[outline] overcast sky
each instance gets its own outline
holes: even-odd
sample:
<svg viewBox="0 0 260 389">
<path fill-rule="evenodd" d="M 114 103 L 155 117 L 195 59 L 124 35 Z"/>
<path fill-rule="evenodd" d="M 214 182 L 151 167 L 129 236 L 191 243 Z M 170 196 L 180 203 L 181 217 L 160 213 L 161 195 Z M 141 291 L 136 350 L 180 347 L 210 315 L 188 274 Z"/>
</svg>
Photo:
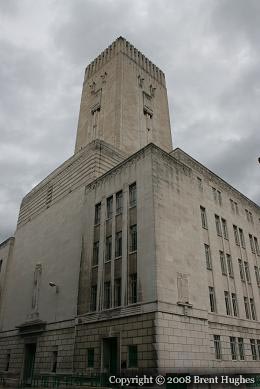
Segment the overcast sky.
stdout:
<svg viewBox="0 0 260 389">
<path fill-rule="evenodd" d="M 14 233 L 21 199 L 28 191 L 73 153 L 83 78 L 85 66 L 121 34 L 163 70 L 166 74 L 174 147 L 180 147 L 256 202 L 260 203 L 260 192 L 259 183 L 260 167 L 257 163 L 257 158 L 260 154 L 260 26 L 260 1 L 255 0 L 49 0 L 0 0 L 0 235 L 0 241 Z"/>
</svg>

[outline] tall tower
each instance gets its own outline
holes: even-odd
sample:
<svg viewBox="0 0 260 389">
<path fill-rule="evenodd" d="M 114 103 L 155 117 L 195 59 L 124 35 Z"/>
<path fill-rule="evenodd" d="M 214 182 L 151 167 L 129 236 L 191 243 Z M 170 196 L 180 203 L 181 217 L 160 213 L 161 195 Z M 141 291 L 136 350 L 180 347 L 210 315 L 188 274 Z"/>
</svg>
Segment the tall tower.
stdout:
<svg viewBox="0 0 260 389">
<path fill-rule="evenodd" d="M 128 42 L 124 38 L 120 37 L 97 57 L 86 69 L 83 87 L 79 117 L 75 150 L 77 152 L 90 142 L 96 139 L 101 139 L 128 154 L 132 154 L 149 143 L 152 142 L 168 152 L 172 151 L 171 133 L 166 85 L 164 73 Z"/>
</svg>

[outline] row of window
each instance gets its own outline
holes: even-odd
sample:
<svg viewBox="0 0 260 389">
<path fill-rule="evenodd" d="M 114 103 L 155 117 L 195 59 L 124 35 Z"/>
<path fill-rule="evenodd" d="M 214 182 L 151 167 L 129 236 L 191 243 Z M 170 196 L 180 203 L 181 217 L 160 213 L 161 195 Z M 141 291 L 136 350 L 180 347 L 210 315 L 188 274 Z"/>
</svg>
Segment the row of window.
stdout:
<svg viewBox="0 0 260 389">
<path fill-rule="evenodd" d="M 215 219 L 216 229 L 217 235 L 222 237 L 222 236 L 227 240 L 229 239 L 228 232 L 227 224 L 226 220 L 218 215 L 215 214 Z M 235 243 L 243 248 L 245 248 L 245 242 L 244 233 L 242 229 L 243 228 L 239 228 L 235 225 L 233 225 L 233 229 L 234 233 Z M 256 254 L 260 256 L 260 253 L 258 241 L 257 237 L 253 236 L 249 233 L 249 240 L 252 253 Z M 208 229 L 207 217 L 205 208 L 201 206 L 200 208 L 201 212 L 201 217 L 202 227 L 206 229 Z"/>
<path fill-rule="evenodd" d="M 114 281 L 114 304 L 112 304 L 111 287 L 111 282 L 109 281 L 104 282 L 103 305 L 103 309 L 109 309 L 113 306 L 118 307 L 122 305 L 121 298 L 121 291 L 122 285 L 121 278 L 116 278 Z M 129 276 L 129 290 L 128 303 L 133 304 L 137 302 L 137 275 L 138 274 L 134 273 Z M 97 299 L 97 285 L 92 285 L 91 289 L 90 308 L 91 311 L 96 311 Z"/>
<path fill-rule="evenodd" d="M 224 291 L 224 297 L 226 310 L 226 314 L 229 316 L 234 316 L 238 317 L 239 315 L 237 296 L 236 293 L 231 293 L 228 291 Z M 246 318 L 252 320 L 257 320 L 255 305 L 255 303 L 253 298 L 249 298 L 246 296 L 244 296 L 244 305 Z M 209 294 L 210 308 L 211 312 L 217 313 L 217 306 L 216 301 L 215 288 L 211 286 L 209 286 Z"/>
<path fill-rule="evenodd" d="M 130 368 L 134 368 L 138 367 L 138 352 L 137 345 L 128 345 L 127 348 L 128 349 L 127 356 L 127 367 Z M 87 351 L 87 367 L 90 368 L 94 368 L 95 356 L 95 352 L 94 348 L 88 348 Z"/>
<path fill-rule="evenodd" d="M 116 202 L 116 215 L 121 214 L 123 209 L 123 192 L 122 190 L 118 192 L 117 192 L 115 196 Z M 129 186 L 129 207 L 133 207 L 136 206 L 136 183 L 134 183 Z M 106 201 L 106 215 L 107 219 L 111 219 L 113 215 L 114 197 L 113 195 L 109 197 L 108 197 Z M 101 212 L 101 203 L 97 203 L 95 207 L 95 215 L 94 224 L 96 225 L 100 224 Z"/>
<path fill-rule="evenodd" d="M 237 338 L 232 336 L 231 338 L 230 336 L 230 346 L 231 356 L 232 360 L 245 360 L 245 354 L 244 339 L 240 337 Z M 250 339 L 250 344 L 251 348 L 252 358 L 254 360 L 260 359 L 260 340 Z M 219 360 L 222 359 L 222 351 L 220 335 L 213 335 L 215 354 L 215 358 Z"/>
</svg>

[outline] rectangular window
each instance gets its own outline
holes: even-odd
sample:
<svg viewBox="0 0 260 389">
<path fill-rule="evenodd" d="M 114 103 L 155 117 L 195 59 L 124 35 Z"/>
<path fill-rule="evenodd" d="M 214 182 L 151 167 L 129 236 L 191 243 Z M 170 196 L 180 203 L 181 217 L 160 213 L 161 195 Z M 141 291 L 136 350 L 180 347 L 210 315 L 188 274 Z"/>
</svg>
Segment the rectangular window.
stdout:
<svg viewBox="0 0 260 389">
<path fill-rule="evenodd" d="M 121 257 L 122 255 L 122 231 L 118 232 L 117 232 L 115 236 L 115 257 L 118 258 L 116 257 Z"/>
<path fill-rule="evenodd" d="M 52 370 L 51 370 L 54 374 L 57 370 L 57 364 L 58 354 L 58 350 L 54 350 L 52 353 Z"/>
<path fill-rule="evenodd" d="M 109 196 L 111 197 L 107 198 L 107 219 L 111 219 L 113 214 L 113 196 Z"/>
<path fill-rule="evenodd" d="M 106 261 L 110 261 L 112 256 L 112 236 L 108 236 L 107 238 L 106 236 L 106 255 L 105 257 Z"/>
<path fill-rule="evenodd" d="M 221 204 L 222 206 L 222 196 L 220 191 L 218 189 L 217 191 L 217 200 L 220 206 Z"/>
<path fill-rule="evenodd" d="M 214 345 L 215 353 L 215 357 L 216 359 L 220 359 L 222 358 L 221 347 L 220 339 L 220 335 L 213 335 L 214 339 Z"/>
<path fill-rule="evenodd" d="M 206 266 L 208 270 L 212 270 L 212 267 L 211 254 L 209 245 L 205 244 L 204 243 L 205 252 L 206 262 Z"/>
<path fill-rule="evenodd" d="M 10 363 L 11 355 L 11 351 L 7 351 L 6 358 L 5 371 L 9 371 Z"/>
<path fill-rule="evenodd" d="M 240 360 L 244 360 L 245 358 L 244 346 L 244 342 L 243 338 L 238 338 L 238 344 L 239 356 Z"/>
<path fill-rule="evenodd" d="M 108 281 L 104 283 L 104 309 L 109 309 L 111 305 L 111 286 L 110 281 Z"/>
<path fill-rule="evenodd" d="M 251 212 L 246 209 L 245 208 L 246 215 L 248 222 L 252 223 L 253 224 L 254 223 L 253 218 L 253 216 Z"/>
<path fill-rule="evenodd" d="M 249 319 L 251 318 L 250 313 L 250 309 L 249 304 L 248 297 L 244 296 L 244 302 L 245 310 L 246 318 Z"/>
<path fill-rule="evenodd" d="M 137 225 L 134 225 L 130 227 L 130 252 L 136 251 L 137 249 Z"/>
<path fill-rule="evenodd" d="M 121 306 L 121 278 L 117 278 L 116 280 L 115 278 L 114 285 L 114 306 L 116 307 Z"/>
<path fill-rule="evenodd" d="M 234 201 L 231 199 L 230 198 L 231 208 L 233 213 L 238 214 L 239 214 L 238 204 Z"/>
<path fill-rule="evenodd" d="M 260 358 L 260 341 L 258 338 L 257 342 L 257 346 L 259 358 Z"/>
<path fill-rule="evenodd" d="M 87 367 L 89 368 L 93 368 L 94 366 L 94 348 L 88 348 L 87 351 Z"/>
<path fill-rule="evenodd" d="M 248 283 L 249 285 L 251 282 L 251 278 L 249 269 L 249 265 L 248 262 L 244 261 L 244 268 L 245 272 L 246 280 Z"/>
<path fill-rule="evenodd" d="M 128 367 L 131 368 L 137 368 L 138 366 L 138 354 L 137 345 L 129 345 L 128 348 Z"/>
<path fill-rule="evenodd" d="M 250 233 L 249 236 L 250 245 L 252 253 L 255 253 L 255 249 L 254 244 L 253 237 Z"/>
<path fill-rule="evenodd" d="M 226 220 L 222 218 L 221 220 L 222 222 L 222 227 L 223 235 L 226 240 L 228 240 L 228 233 L 227 224 Z"/>
<path fill-rule="evenodd" d="M 136 206 L 136 183 L 133 183 L 133 184 L 129 186 L 129 203 L 130 207 L 132 207 Z"/>
<path fill-rule="evenodd" d="M 221 251 L 219 251 L 220 258 L 221 270 L 223 275 L 227 275 L 227 271 L 225 257 L 223 252 Z"/>
<path fill-rule="evenodd" d="M 240 240 L 242 248 L 245 248 L 245 242 L 243 230 L 240 228 L 239 227 L 239 232 Z"/>
<path fill-rule="evenodd" d="M 95 225 L 100 224 L 101 210 L 101 203 L 99 203 L 95 205 L 95 219 L 94 223 Z"/>
<path fill-rule="evenodd" d="M 226 314 L 228 315 L 232 315 L 231 308 L 231 306 L 230 295 L 228 291 L 224 291 L 225 302 L 226 308 Z"/>
<path fill-rule="evenodd" d="M 206 210 L 205 208 L 201 206 L 200 208 L 201 214 L 202 227 L 206 229 L 207 229 L 207 223 Z"/>
<path fill-rule="evenodd" d="M 226 254 L 227 264 L 227 266 L 229 277 L 233 278 L 234 277 L 233 268 L 232 260 L 230 255 L 228 254 Z"/>
<path fill-rule="evenodd" d="M 0 259 L 0 274 L 1 272 L 3 263 L 3 259 Z"/>
<path fill-rule="evenodd" d="M 124 192 L 120 191 L 116 193 L 116 214 L 121 214 L 123 209 L 123 193 Z"/>
<path fill-rule="evenodd" d="M 221 226 L 220 221 L 220 217 L 217 215 L 215 215 L 215 219 L 216 227 L 217 234 L 218 236 L 222 236 Z"/>
<path fill-rule="evenodd" d="M 238 259 L 239 267 L 241 281 L 245 282 L 243 281 L 245 281 L 245 275 L 244 270 L 243 263 L 241 259 Z"/>
<path fill-rule="evenodd" d="M 97 295 L 97 285 L 93 285 L 91 286 L 91 290 L 90 307 L 90 311 L 96 311 Z"/>
<path fill-rule="evenodd" d="M 255 236 L 254 238 L 254 244 L 256 252 L 259 257 L 260 254 L 259 247 L 257 238 Z"/>
<path fill-rule="evenodd" d="M 253 298 L 250 298 L 250 302 L 251 314 L 252 320 L 257 320 L 256 315 L 255 305 L 254 300 Z"/>
<path fill-rule="evenodd" d="M 220 191 L 213 187 L 212 188 L 212 189 L 214 201 L 220 205 L 222 204 L 222 200 L 221 193 Z"/>
<path fill-rule="evenodd" d="M 236 338 L 234 337 L 230 337 L 230 344 L 231 354 L 232 360 L 237 360 L 237 351 Z"/>
<path fill-rule="evenodd" d="M 92 266 L 96 266 L 98 265 L 99 253 L 99 241 L 95 241 L 97 242 L 94 242 L 93 249 L 93 255 L 92 262 Z"/>
<path fill-rule="evenodd" d="M 259 288 L 260 286 L 260 277 L 259 268 L 260 267 L 256 266 L 254 267 L 255 271 L 256 281 Z"/>
<path fill-rule="evenodd" d="M 255 339 L 250 339 L 251 350 L 252 354 L 252 358 L 253 360 L 257 360 L 257 355 L 256 344 Z"/>
<path fill-rule="evenodd" d="M 231 297 L 233 310 L 233 314 L 234 316 L 238 316 L 238 306 L 237 297 L 235 293 L 231 293 Z"/>
<path fill-rule="evenodd" d="M 215 292 L 214 287 L 209 287 L 209 296 L 210 306 L 210 310 L 211 312 L 215 312 L 217 311 L 216 308 L 216 303 Z"/>
<path fill-rule="evenodd" d="M 133 274 L 131 274 L 129 278 L 130 283 L 129 286 L 129 303 L 132 304 L 137 302 L 137 274 L 135 273 Z"/>
<path fill-rule="evenodd" d="M 233 225 L 234 235 L 235 239 L 235 243 L 239 246 L 240 244 L 239 239 L 238 230 L 237 226 Z"/>
<path fill-rule="evenodd" d="M 200 177 L 197 177 L 197 181 L 199 190 L 202 191 L 203 191 L 203 187 L 202 180 Z"/>
</svg>

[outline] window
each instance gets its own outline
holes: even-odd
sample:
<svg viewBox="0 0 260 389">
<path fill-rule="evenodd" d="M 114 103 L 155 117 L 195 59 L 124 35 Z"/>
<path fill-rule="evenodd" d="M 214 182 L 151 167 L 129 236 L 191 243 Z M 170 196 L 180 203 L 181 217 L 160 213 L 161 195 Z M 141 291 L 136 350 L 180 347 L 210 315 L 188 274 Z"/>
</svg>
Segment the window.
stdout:
<svg viewBox="0 0 260 389">
<path fill-rule="evenodd" d="M 245 242 L 243 230 L 240 228 L 239 227 L 239 232 L 240 240 L 242 248 L 245 248 Z"/>
<path fill-rule="evenodd" d="M 252 253 L 255 253 L 255 249 L 254 244 L 253 237 L 250 233 L 249 236 L 250 245 Z"/>
<path fill-rule="evenodd" d="M 243 264 L 241 259 L 238 259 L 239 267 L 241 281 L 245 282 L 243 281 L 245 281 L 245 276 Z"/>
<path fill-rule="evenodd" d="M 3 259 L 0 259 L 0 274 L 1 272 L 3 263 Z"/>
<path fill-rule="evenodd" d="M 117 232 L 115 236 L 115 257 L 118 258 L 116 257 L 121 257 L 122 255 L 122 231 L 118 232 Z"/>
<path fill-rule="evenodd" d="M 6 358 L 5 371 L 9 371 L 10 363 L 11 355 L 11 351 L 9 351 L 11 350 L 7 351 Z"/>
<path fill-rule="evenodd" d="M 116 214 L 121 214 L 123 209 L 123 193 L 124 192 L 120 191 L 116 193 Z"/>
<path fill-rule="evenodd" d="M 94 367 L 94 348 L 88 348 L 87 351 L 87 367 L 92 368 Z"/>
<path fill-rule="evenodd" d="M 244 267 L 246 279 L 249 284 L 251 283 L 251 279 L 250 274 L 248 262 L 244 261 Z"/>
<path fill-rule="evenodd" d="M 121 278 L 117 278 L 116 280 L 115 278 L 114 285 L 114 306 L 116 307 L 121 306 Z"/>
<path fill-rule="evenodd" d="M 235 243 L 239 246 L 240 244 L 239 239 L 238 230 L 237 226 L 233 225 L 234 235 L 235 239 Z"/>
<path fill-rule="evenodd" d="M 101 208 L 101 203 L 99 203 L 95 205 L 95 221 L 94 223 L 95 225 L 100 224 Z"/>
<path fill-rule="evenodd" d="M 256 315 L 255 305 L 254 300 L 253 298 L 250 298 L 250 304 L 251 312 L 252 320 L 257 320 Z"/>
<path fill-rule="evenodd" d="M 207 223 L 206 210 L 205 208 L 201 206 L 200 208 L 201 212 L 201 216 L 202 226 L 203 228 L 207 229 Z"/>
<path fill-rule="evenodd" d="M 260 278 L 259 267 L 256 266 L 254 267 L 255 271 L 256 281 L 259 288 L 260 286 Z"/>
<path fill-rule="evenodd" d="M 249 319 L 250 319 L 250 311 L 248 297 L 244 296 L 244 302 L 245 310 L 246 318 Z"/>
<path fill-rule="evenodd" d="M 234 337 L 230 337 L 230 344 L 231 354 L 232 360 L 237 360 L 237 351 L 236 338 Z"/>
<path fill-rule="evenodd" d="M 90 311 L 96 311 L 97 294 L 97 285 L 92 285 L 91 288 L 90 306 Z"/>
<path fill-rule="evenodd" d="M 253 216 L 251 212 L 246 209 L 245 208 L 246 215 L 248 222 L 253 224 L 254 223 L 253 218 Z"/>
<path fill-rule="evenodd" d="M 215 219 L 217 234 L 218 236 L 222 236 L 222 234 L 220 222 L 220 217 L 217 215 L 215 215 Z"/>
<path fill-rule="evenodd" d="M 214 201 L 220 205 L 222 204 L 222 200 L 221 193 L 220 191 L 213 187 L 212 188 L 212 189 Z"/>
<path fill-rule="evenodd" d="M 129 201 L 130 207 L 132 207 L 136 206 L 136 183 L 133 183 L 133 184 L 129 186 Z"/>
<path fill-rule="evenodd" d="M 110 261 L 112 256 L 112 236 L 108 236 L 107 238 L 106 236 L 106 254 L 105 259 L 106 261 Z"/>
<path fill-rule="evenodd" d="M 260 341 L 258 338 L 257 342 L 257 346 L 259 358 L 260 358 Z"/>
<path fill-rule="evenodd" d="M 250 339 L 251 349 L 252 354 L 252 358 L 253 360 L 257 360 L 257 355 L 256 344 L 255 339 Z"/>
<path fill-rule="evenodd" d="M 238 214 L 239 214 L 238 204 L 234 201 L 235 200 L 230 199 L 231 208 L 233 213 Z"/>
<path fill-rule="evenodd" d="M 99 241 L 95 241 L 97 242 L 94 242 L 93 249 L 93 253 L 92 266 L 96 266 L 98 265 L 99 253 Z"/>
<path fill-rule="evenodd" d="M 254 238 L 254 244 L 256 252 L 259 257 L 260 254 L 259 247 L 257 238 L 255 236 Z"/>
<path fill-rule="evenodd" d="M 216 303 L 215 292 L 214 287 L 209 287 L 209 295 L 210 307 L 210 311 L 212 312 L 216 312 Z"/>
<path fill-rule="evenodd" d="M 137 227 L 138 226 L 134 225 L 130 227 L 130 252 L 136 251 L 137 249 Z"/>
<path fill-rule="evenodd" d="M 244 342 L 243 338 L 238 338 L 238 346 L 239 356 L 240 360 L 244 360 L 245 359 L 244 346 Z"/>
<path fill-rule="evenodd" d="M 228 254 L 226 254 L 227 262 L 227 266 L 229 277 L 233 278 L 234 277 L 233 268 L 232 260 L 230 255 Z"/>
<path fill-rule="evenodd" d="M 227 224 L 226 220 L 222 218 L 221 220 L 222 222 L 222 229 L 224 238 L 228 240 L 228 233 Z"/>
<path fill-rule="evenodd" d="M 237 297 L 235 293 L 231 293 L 231 298 L 233 310 L 233 314 L 234 316 L 238 316 L 238 306 Z"/>
<path fill-rule="evenodd" d="M 221 270 L 223 275 L 227 275 L 227 271 L 225 257 L 223 252 L 221 251 L 219 251 L 220 258 Z"/>
<path fill-rule="evenodd" d="M 220 339 L 220 335 L 213 335 L 214 339 L 214 345 L 215 353 L 215 357 L 216 359 L 220 359 L 222 358 L 221 347 Z"/>
<path fill-rule="evenodd" d="M 111 300 L 110 295 L 111 295 L 110 291 L 111 287 L 110 281 L 108 281 L 104 283 L 104 309 L 109 309 L 111 304 Z"/>
<path fill-rule="evenodd" d="M 107 199 L 107 219 L 111 219 L 113 214 L 113 196 L 112 196 L 108 198 Z"/>
<path fill-rule="evenodd" d="M 203 187 L 202 180 L 200 177 L 197 177 L 197 181 L 198 187 L 200 191 L 203 191 Z"/>
<path fill-rule="evenodd" d="M 57 370 L 57 364 L 58 354 L 58 350 L 54 350 L 52 353 L 52 370 L 51 370 L 54 374 Z"/>
<path fill-rule="evenodd" d="M 212 270 L 212 265 L 211 256 L 210 249 L 209 245 L 205 244 L 204 243 L 205 252 L 206 262 L 206 266 L 208 270 Z"/>
<path fill-rule="evenodd" d="M 132 304 L 137 302 L 137 274 L 135 273 L 133 274 L 130 275 L 130 276 L 129 295 L 129 303 Z"/>
<path fill-rule="evenodd" d="M 128 348 L 128 367 L 130 368 L 134 368 L 138 367 L 138 356 L 137 345 L 129 345 Z"/>
<path fill-rule="evenodd" d="M 230 295 L 228 291 L 224 291 L 225 302 L 226 308 L 226 314 L 228 315 L 232 315 L 231 308 L 231 306 Z"/>
</svg>

